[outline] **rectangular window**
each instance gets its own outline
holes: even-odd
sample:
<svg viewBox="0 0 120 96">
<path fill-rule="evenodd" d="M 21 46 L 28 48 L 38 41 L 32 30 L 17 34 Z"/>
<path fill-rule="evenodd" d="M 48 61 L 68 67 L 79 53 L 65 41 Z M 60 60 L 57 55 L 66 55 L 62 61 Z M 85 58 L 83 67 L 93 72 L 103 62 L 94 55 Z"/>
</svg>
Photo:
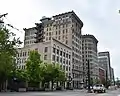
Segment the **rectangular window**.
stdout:
<svg viewBox="0 0 120 96">
<path fill-rule="evenodd" d="M 66 40 L 66 44 L 68 44 L 68 40 Z"/>
<path fill-rule="evenodd" d="M 68 54 L 66 54 L 66 58 L 68 58 Z"/>
<path fill-rule="evenodd" d="M 66 71 L 68 71 L 68 66 L 66 66 Z"/>
<path fill-rule="evenodd" d="M 67 28 L 66 30 L 66 34 L 68 32 Z"/>
<path fill-rule="evenodd" d="M 48 39 L 48 37 L 46 37 L 46 42 Z"/>
<path fill-rule="evenodd" d="M 63 70 L 65 70 L 65 66 L 63 64 Z"/>
<path fill-rule="evenodd" d="M 52 60 L 55 61 L 55 55 L 52 55 Z"/>
<path fill-rule="evenodd" d="M 69 60 L 69 65 L 71 65 L 70 61 Z"/>
<path fill-rule="evenodd" d="M 63 57 L 65 57 L 65 52 L 63 52 Z"/>
<path fill-rule="evenodd" d="M 68 64 L 68 60 L 66 60 L 66 64 Z"/>
<path fill-rule="evenodd" d="M 65 64 L 65 59 L 63 59 L 63 64 Z"/>
<path fill-rule="evenodd" d="M 69 66 L 69 70 L 70 72 L 70 68 Z"/>
<path fill-rule="evenodd" d="M 22 51 L 20 54 L 20 57 L 22 57 Z"/>
<path fill-rule="evenodd" d="M 61 32 L 59 30 L 59 36 Z"/>
<path fill-rule="evenodd" d="M 62 63 L 62 58 L 60 58 L 60 63 Z"/>
<path fill-rule="evenodd" d="M 53 48 L 53 52 L 54 54 L 56 49 L 54 48 Z"/>
<path fill-rule="evenodd" d="M 59 62 L 59 56 L 57 56 L 57 62 Z"/>
<path fill-rule="evenodd" d="M 64 35 L 64 31 L 63 29 L 63 33 Z"/>
<path fill-rule="evenodd" d="M 24 51 L 22 55 L 24 56 Z"/>
<path fill-rule="evenodd" d="M 60 56 L 62 56 L 62 51 L 60 51 Z"/>
<path fill-rule="evenodd" d="M 60 35 L 58 39 L 60 40 Z"/>
<path fill-rule="evenodd" d="M 44 60 L 47 60 L 47 55 L 44 55 Z"/>
<path fill-rule="evenodd" d="M 48 52 L 48 47 L 45 47 L 45 48 L 44 52 Z"/>
<path fill-rule="evenodd" d="M 18 56 L 19 58 L 19 53 L 17 54 Z"/>
<path fill-rule="evenodd" d="M 57 53 L 59 56 L 59 49 L 57 49 Z"/>
<path fill-rule="evenodd" d="M 26 57 L 26 52 L 24 54 Z"/>
<path fill-rule="evenodd" d="M 69 60 L 71 57 L 71 55 L 69 55 Z"/>
</svg>

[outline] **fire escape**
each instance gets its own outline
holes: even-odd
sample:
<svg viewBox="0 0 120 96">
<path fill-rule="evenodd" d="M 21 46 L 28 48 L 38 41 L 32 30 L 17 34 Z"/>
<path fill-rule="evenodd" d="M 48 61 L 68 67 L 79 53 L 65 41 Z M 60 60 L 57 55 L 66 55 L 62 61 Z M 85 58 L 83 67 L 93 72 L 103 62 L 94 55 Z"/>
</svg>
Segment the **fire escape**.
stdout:
<svg viewBox="0 0 120 96">
<path fill-rule="evenodd" d="M 35 43 L 43 42 L 44 38 L 45 38 L 44 35 L 44 28 L 43 23 L 35 23 L 37 32 L 35 33 L 36 35 L 35 39 L 36 39 Z"/>
</svg>

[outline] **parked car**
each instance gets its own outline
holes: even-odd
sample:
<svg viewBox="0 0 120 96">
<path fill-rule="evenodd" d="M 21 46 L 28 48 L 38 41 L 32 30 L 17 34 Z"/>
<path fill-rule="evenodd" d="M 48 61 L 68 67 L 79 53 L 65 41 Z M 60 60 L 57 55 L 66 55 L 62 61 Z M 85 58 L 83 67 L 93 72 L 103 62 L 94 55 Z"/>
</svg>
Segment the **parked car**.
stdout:
<svg viewBox="0 0 120 96">
<path fill-rule="evenodd" d="M 95 94 L 96 92 L 99 93 L 97 92 L 105 93 L 106 91 L 106 89 L 103 84 L 97 84 L 93 86 L 93 90 Z"/>
</svg>

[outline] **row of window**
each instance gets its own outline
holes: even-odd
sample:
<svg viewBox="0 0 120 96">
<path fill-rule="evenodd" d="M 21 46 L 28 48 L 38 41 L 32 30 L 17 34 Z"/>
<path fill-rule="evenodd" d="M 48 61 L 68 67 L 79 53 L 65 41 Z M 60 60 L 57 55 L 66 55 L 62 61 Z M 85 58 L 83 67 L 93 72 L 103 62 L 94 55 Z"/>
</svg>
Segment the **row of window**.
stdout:
<svg viewBox="0 0 120 96">
<path fill-rule="evenodd" d="M 91 40 L 87 39 L 83 39 L 82 42 L 94 42 Z"/>
<path fill-rule="evenodd" d="M 19 58 L 17 59 L 16 60 L 17 64 L 25 63 L 26 59 L 27 58 L 21 58 L 23 59 Z"/>
<path fill-rule="evenodd" d="M 82 54 L 86 53 L 91 54 L 92 54 L 92 51 L 82 51 Z"/>
<path fill-rule="evenodd" d="M 59 20 L 57 19 L 61 20 L 62 19 L 71 18 L 71 16 L 68 17 L 68 15 L 64 15 L 62 16 L 57 17 L 54 19 Z"/>
<path fill-rule="evenodd" d="M 35 39 L 35 36 L 33 35 L 31 36 L 25 36 L 25 40 L 31 39 Z"/>
<path fill-rule="evenodd" d="M 36 34 L 34 33 L 38 31 L 34 29 L 32 30 L 33 29 L 26 31 L 25 32 L 25 36 L 28 36 Z"/>
<path fill-rule="evenodd" d="M 74 35 L 72 35 L 72 40 L 73 38 L 76 42 L 81 44 L 80 38 L 79 38 Z"/>
<path fill-rule="evenodd" d="M 72 40 L 72 44 L 76 46 L 74 47 L 80 48 L 81 49 L 80 45 L 77 43 L 73 41 Z"/>
<path fill-rule="evenodd" d="M 93 58 L 92 57 L 94 56 L 90 55 L 82 55 L 82 58 L 87 57 Z"/>
<path fill-rule="evenodd" d="M 77 64 L 75 63 L 80 64 L 80 61 L 78 59 L 72 58 L 72 63 L 74 63 Z"/>
<path fill-rule="evenodd" d="M 68 39 L 67 41 L 68 37 L 63 35 L 64 36 L 58 36 L 54 37 L 58 40 L 62 40 L 65 44 L 68 44 Z M 46 41 L 51 40 L 51 36 L 49 37 L 48 35 L 46 38 Z"/>
<path fill-rule="evenodd" d="M 32 41 L 25 41 L 25 45 L 27 45 L 28 43 L 28 45 L 36 43 L 35 42 L 35 40 L 30 40 Z"/>
<path fill-rule="evenodd" d="M 53 47 L 53 53 L 54 53 L 61 56 L 65 57 L 70 59 L 71 57 L 71 55 L 63 51 Z"/>
<path fill-rule="evenodd" d="M 19 69 L 25 69 L 26 66 L 25 65 L 21 65 L 16 67 Z"/>
<path fill-rule="evenodd" d="M 76 69 L 80 71 L 80 67 L 73 64 L 73 69 Z"/>
<path fill-rule="evenodd" d="M 62 68 L 63 70 L 67 71 L 71 71 L 71 68 L 67 66 L 63 65 Z"/>
<path fill-rule="evenodd" d="M 77 74 L 73 73 L 73 78 L 80 78 L 80 74 Z"/>
<path fill-rule="evenodd" d="M 63 64 L 71 65 L 70 59 L 69 61 L 66 57 L 66 59 L 55 55 L 52 55 L 52 61 L 53 61 Z"/>
<path fill-rule="evenodd" d="M 72 49 L 74 51 L 77 53 L 80 53 L 81 55 L 81 53 L 80 49 L 76 48 L 73 46 Z M 80 46 L 80 48 L 81 48 L 81 47 Z"/>
<path fill-rule="evenodd" d="M 67 28 L 67 26 L 68 28 L 68 24 L 65 24 L 61 25 L 53 27 L 47 27 L 45 31 L 51 31 L 54 27 L 54 30 L 58 30 L 56 29 L 60 30 L 61 28 Z M 66 29 L 66 33 L 67 31 L 67 29 Z"/>
<path fill-rule="evenodd" d="M 62 69 L 66 71 L 71 71 L 71 68 L 67 66 L 64 66 L 63 64 Z M 20 65 L 16 67 L 19 69 L 25 69 L 27 67 L 24 65 Z"/>
<path fill-rule="evenodd" d="M 82 57 L 78 55 L 80 54 L 73 52 L 72 51 L 72 56 L 77 58 L 81 58 Z"/>
<path fill-rule="evenodd" d="M 64 23 L 72 21 L 71 20 L 67 18 L 65 19 L 60 18 L 63 20 L 58 20 L 57 19 L 56 24 Z"/>
</svg>

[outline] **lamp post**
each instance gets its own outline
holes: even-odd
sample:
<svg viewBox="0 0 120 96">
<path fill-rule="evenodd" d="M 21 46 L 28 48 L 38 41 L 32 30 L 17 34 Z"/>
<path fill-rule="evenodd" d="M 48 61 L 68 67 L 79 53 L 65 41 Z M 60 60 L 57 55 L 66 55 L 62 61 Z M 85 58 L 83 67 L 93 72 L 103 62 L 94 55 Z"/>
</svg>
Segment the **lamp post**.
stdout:
<svg viewBox="0 0 120 96">
<path fill-rule="evenodd" d="M 87 72 L 88 78 L 88 93 L 91 93 L 90 82 L 90 64 L 88 59 L 87 61 L 88 73 Z"/>
<path fill-rule="evenodd" d="M 70 76 L 68 76 L 68 89 L 71 89 L 71 85 L 72 77 Z"/>
</svg>

